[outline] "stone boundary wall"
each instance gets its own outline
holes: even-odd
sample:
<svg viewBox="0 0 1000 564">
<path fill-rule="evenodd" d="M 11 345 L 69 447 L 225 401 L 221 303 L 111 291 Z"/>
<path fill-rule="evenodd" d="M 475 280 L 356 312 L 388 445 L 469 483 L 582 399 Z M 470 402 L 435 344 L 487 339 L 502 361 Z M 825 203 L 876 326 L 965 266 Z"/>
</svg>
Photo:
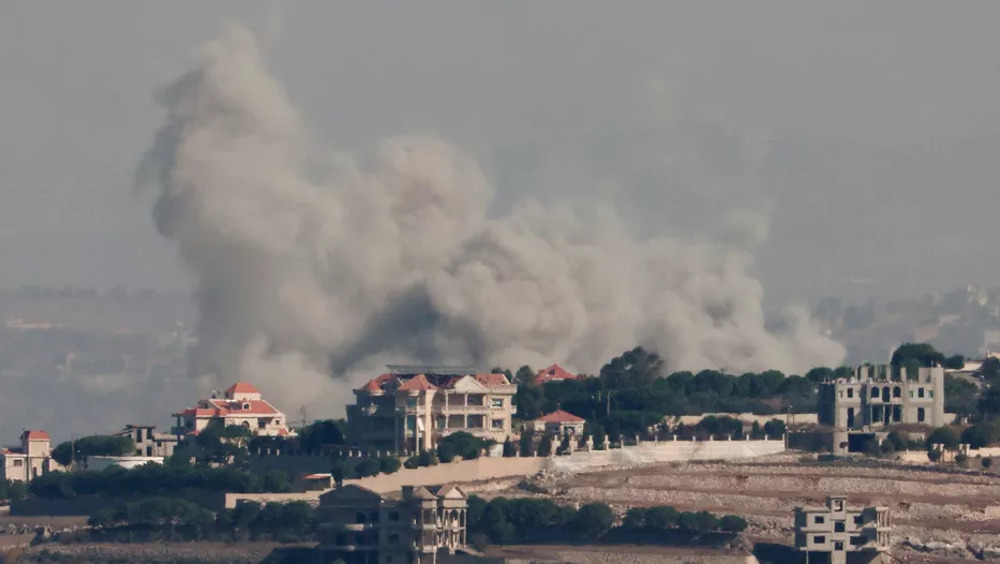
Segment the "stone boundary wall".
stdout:
<svg viewBox="0 0 1000 564">
<path fill-rule="evenodd" d="M 671 425 L 682 424 L 688 426 L 697 425 L 704 417 L 713 416 L 717 417 L 726 416 L 736 419 L 751 427 L 755 421 L 761 426 L 774 419 L 780 420 L 788 425 L 794 422 L 796 425 L 805 424 L 818 424 L 818 413 L 802 413 L 789 415 L 784 413 L 779 413 L 770 415 L 766 415 L 750 413 L 705 413 L 700 415 L 667 416 L 663 419 Z"/>
<path fill-rule="evenodd" d="M 497 457 L 484 457 L 473 460 L 464 460 L 413 469 L 402 469 L 395 473 L 344 481 L 344 485 L 357 485 L 379 493 L 397 492 L 403 485 L 434 485 L 446 483 L 476 482 L 502 478 L 533 475 L 543 470 L 559 472 L 576 473 L 619 467 L 630 467 L 668 462 L 681 462 L 695 460 L 721 460 L 750 458 L 785 452 L 784 440 L 746 440 L 742 441 L 675 441 L 645 442 L 638 445 L 615 449 L 588 451 L 578 451 L 566 456 L 509 458 Z M 323 491 L 316 491 L 282 494 L 226 494 L 225 507 L 234 507 L 240 501 L 272 502 L 293 501 L 306 501 L 316 504 Z"/>
</svg>

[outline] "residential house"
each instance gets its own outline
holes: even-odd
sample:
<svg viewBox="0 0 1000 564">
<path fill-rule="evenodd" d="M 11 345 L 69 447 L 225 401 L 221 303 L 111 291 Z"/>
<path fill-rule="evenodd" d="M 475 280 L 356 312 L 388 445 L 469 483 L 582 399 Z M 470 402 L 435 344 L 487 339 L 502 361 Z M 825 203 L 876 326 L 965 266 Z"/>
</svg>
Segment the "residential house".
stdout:
<svg viewBox="0 0 1000 564">
<path fill-rule="evenodd" d="M 579 375 L 570 372 L 566 370 L 558 364 L 554 364 L 537 372 L 533 381 L 535 385 L 542 385 L 549 382 L 556 382 L 568 380 L 576 380 L 581 379 Z"/>
<path fill-rule="evenodd" d="M 467 497 L 461 490 L 454 486 L 420 487 L 406 486 L 396 495 L 381 495 L 365 488 L 351 485 L 320 494 L 318 507 L 319 549 L 324 563 L 341 559 L 347 564 L 421 564 L 438 562 L 439 558 L 464 550 L 466 542 Z"/>
<path fill-rule="evenodd" d="M 15 481 L 28 481 L 45 473 L 64 469 L 61 465 L 51 458 L 51 438 L 45 431 L 37 430 L 26 430 L 21 434 L 19 446 L 0 449 L 0 478 Z"/>
<path fill-rule="evenodd" d="M 376 377 L 355 391 L 356 404 L 347 406 L 348 440 L 363 449 L 411 452 L 434 449 L 441 438 L 453 432 L 464 431 L 481 438 L 503 442 L 511 433 L 511 419 L 516 410 L 512 402 L 517 389 L 504 374 L 480 373 L 469 367 L 389 366 L 389 372 Z"/>
<path fill-rule="evenodd" d="M 238 382 L 227 389 L 220 398 L 214 392 L 210 398 L 199 400 L 196 405 L 174 414 L 176 424 L 172 431 L 178 437 L 199 433 L 213 421 L 220 421 L 226 426 L 240 425 L 255 435 L 274 436 L 285 436 L 294 434 L 287 428 L 287 420 L 284 414 L 263 398 L 261 392 L 252 384 L 245 382 Z"/>
<path fill-rule="evenodd" d="M 537 433 L 562 436 L 582 436 L 584 431 L 585 420 L 577 416 L 560 409 L 556 411 L 542 416 L 532 421 L 531 423 L 533 430 Z"/>
</svg>

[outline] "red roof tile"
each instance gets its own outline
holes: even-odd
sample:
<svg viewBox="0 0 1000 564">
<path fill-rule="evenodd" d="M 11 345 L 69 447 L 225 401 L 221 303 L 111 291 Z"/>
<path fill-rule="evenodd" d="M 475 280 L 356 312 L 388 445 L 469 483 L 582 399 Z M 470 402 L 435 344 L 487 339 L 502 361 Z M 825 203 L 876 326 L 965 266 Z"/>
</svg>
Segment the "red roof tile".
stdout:
<svg viewBox="0 0 1000 564">
<path fill-rule="evenodd" d="M 579 378 L 579 376 L 566 370 L 557 364 L 554 364 L 539 371 L 534 378 L 534 383 L 540 385 L 550 381 L 565 380 L 575 380 Z"/>
<path fill-rule="evenodd" d="M 385 373 L 377 377 L 372 379 L 361 388 L 364 390 L 370 392 L 377 392 L 382 391 L 382 388 L 386 383 L 394 378 L 393 374 Z"/>
<path fill-rule="evenodd" d="M 556 411 L 538 418 L 535 421 L 547 423 L 577 423 L 584 422 L 584 419 L 560 409 Z"/>
<path fill-rule="evenodd" d="M 436 390 L 437 388 L 427 380 L 426 376 L 422 374 L 419 374 L 411 378 L 401 385 L 397 389 L 401 391 L 425 391 Z"/>
<path fill-rule="evenodd" d="M 216 408 L 217 413 L 222 416 L 229 415 L 271 415 L 279 412 L 265 400 L 224 400 L 216 399 L 210 401 Z M 248 405 L 248 409 L 243 407 Z"/>
<path fill-rule="evenodd" d="M 477 374 L 473 377 L 482 384 L 488 387 L 508 386 L 510 383 L 504 374 L 496 373 L 490 374 Z"/>
<path fill-rule="evenodd" d="M 47 432 L 40 430 L 26 430 L 22 435 L 22 439 L 33 440 L 50 440 L 50 436 Z"/>
<path fill-rule="evenodd" d="M 230 396 L 236 393 L 247 394 L 260 394 L 261 392 L 253 385 L 247 382 L 238 382 L 226 389 L 226 394 Z"/>
</svg>

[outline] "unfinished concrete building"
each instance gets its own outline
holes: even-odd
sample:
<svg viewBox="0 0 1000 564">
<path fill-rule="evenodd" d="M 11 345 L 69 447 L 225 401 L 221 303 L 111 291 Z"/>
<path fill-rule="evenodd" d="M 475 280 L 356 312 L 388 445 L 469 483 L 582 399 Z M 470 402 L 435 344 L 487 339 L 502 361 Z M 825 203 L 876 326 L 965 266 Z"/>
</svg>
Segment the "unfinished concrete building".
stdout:
<svg viewBox="0 0 1000 564">
<path fill-rule="evenodd" d="M 464 549 L 466 544 L 467 496 L 456 486 L 417 487 L 405 485 L 397 495 L 381 495 L 365 488 L 350 485 L 324 493 L 319 499 L 319 549 L 322 561 L 328 563 L 339 559 L 348 564 L 436 564 L 440 561 L 451 561 L 448 557 Z"/>
<path fill-rule="evenodd" d="M 845 564 L 849 562 L 876 562 L 883 561 L 891 546 L 891 524 L 890 513 L 887 507 L 876 506 L 857 508 L 848 508 L 846 496 L 830 496 L 824 506 L 795 508 L 795 547 L 804 554 L 806 560 L 812 562 L 830 562 L 834 564 Z"/>
<path fill-rule="evenodd" d="M 912 367 L 908 369 L 886 365 L 863 365 L 854 370 L 852 377 L 820 384 L 818 398 L 818 422 L 823 425 L 830 425 L 839 430 L 877 430 L 896 424 L 919 424 L 931 427 L 938 427 L 949 423 L 944 410 L 944 370 L 940 367 Z"/>
<path fill-rule="evenodd" d="M 463 431 L 478 437 L 502 443 L 512 432 L 511 419 L 516 410 L 513 400 L 517 388 L 502 374 L 481 373 L 470 367 L 390 366 L 388 372 L 377 377 L 355 391 L 356 404 L 347 406 L 348 441 L 365 450 L 379 450 L 399 452 L 417 452 L 436 448 L 440 439 L 454 432 Z"/>
</svg>

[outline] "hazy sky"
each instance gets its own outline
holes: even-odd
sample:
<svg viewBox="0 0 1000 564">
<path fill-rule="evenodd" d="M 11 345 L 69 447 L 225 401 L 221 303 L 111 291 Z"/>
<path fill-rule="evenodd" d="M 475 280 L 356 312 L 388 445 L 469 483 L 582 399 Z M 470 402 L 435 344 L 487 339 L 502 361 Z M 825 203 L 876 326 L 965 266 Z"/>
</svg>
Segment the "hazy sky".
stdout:
<svg viewBox="0 0 1000 564">
<path fill-rule="evenodd" d="M 230 21 L 244 22 L 266 36 L 266 58 L 315 135 L 334 148 L 364 153 L 384 137 L 410 133 L 434 133 L 474 154 L 499 190 L 498 206 L 505 207 L 529 195 L 551 202 L 613 203 L 639 233 L 721 237 L 730 211 L 769 218 L 770 239 L 758 252 L 758 268 L 770 300 L 781 302 L 827 294 L 905 295 L 975 283 L 1000 286 L 1000 188 L 1000 44 L 995 31 L 1000 2 L 905 2 L 654 2 L 354 3 L 160 2 L 23 2 L 6 4 L 0 31 L 0 287 L 27 283 L 185 288 L 190 282 L 172 244 L 161 240 L 150 220 L 151 195 L 132 195 L 133 172 L 164 116 L 154 92 L 191 66 L 195 50 Z"/>
</svg>

